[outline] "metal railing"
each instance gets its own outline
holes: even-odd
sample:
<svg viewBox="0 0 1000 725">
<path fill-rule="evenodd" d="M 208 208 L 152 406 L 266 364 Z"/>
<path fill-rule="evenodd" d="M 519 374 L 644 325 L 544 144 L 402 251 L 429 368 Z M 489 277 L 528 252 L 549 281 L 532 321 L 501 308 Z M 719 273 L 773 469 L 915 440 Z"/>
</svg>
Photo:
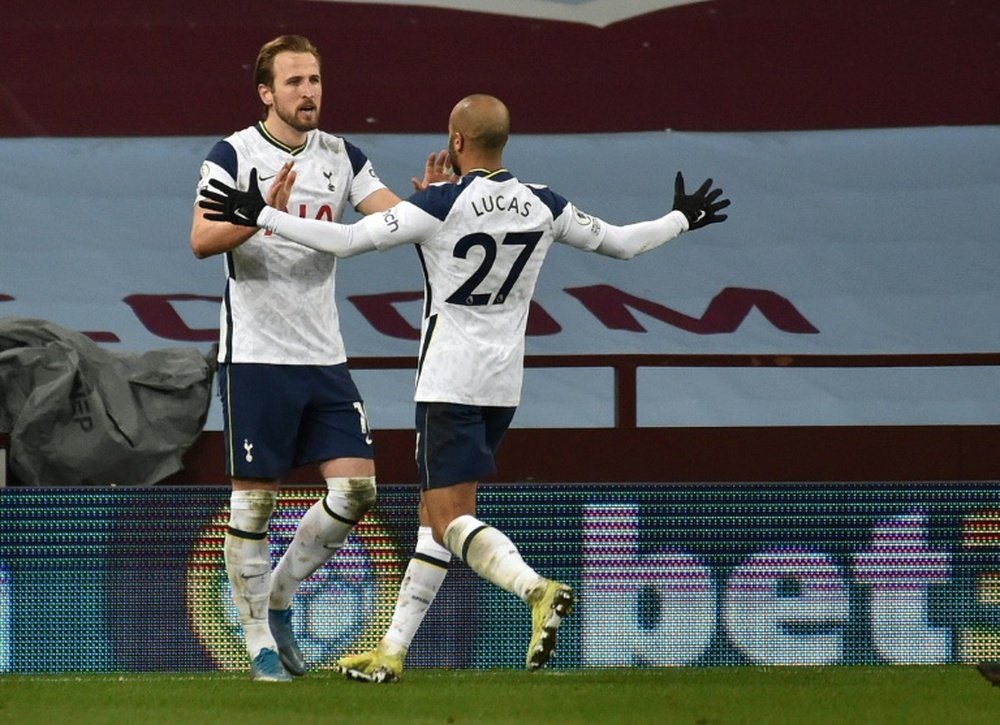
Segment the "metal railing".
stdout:
<svg viewBox="0 0 1000 725">
<path fill-rule="evenodd" d="M 925 354 L 804 354 L 800 355 L 714 354 L 640 354 L 526 355 L 525 368 L 609 368 L 613 370 L 614 382 L 614 427 L 626 429 L 637 428 L 637 372 L 640 367 L 692 367 L 759 368 L 789 367 L 810 368 L 882 368 L 1000 366 L 1000 353 L 929 353 Z M 417 361 L 415 357 L 398 356 L 394 357 L 351 357 L 350 364 L 352 369 L 367 370 L 415 369 Z"/>
</svg>

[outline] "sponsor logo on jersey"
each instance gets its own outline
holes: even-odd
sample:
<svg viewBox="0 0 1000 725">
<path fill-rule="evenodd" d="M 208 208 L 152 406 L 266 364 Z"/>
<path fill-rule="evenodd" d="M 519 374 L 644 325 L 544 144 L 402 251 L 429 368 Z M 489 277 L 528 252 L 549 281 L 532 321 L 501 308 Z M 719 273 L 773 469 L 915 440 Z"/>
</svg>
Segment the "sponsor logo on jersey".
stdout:
<svg viewBox="0 0 1000 725">
<path fill-rule="evenodd" d="M 390 209 L 383 213 L 383 220 L 390 231 L 390 233 L 394 233 L 399 229 L 400 223 L 398 218 Z"/>
</svg>

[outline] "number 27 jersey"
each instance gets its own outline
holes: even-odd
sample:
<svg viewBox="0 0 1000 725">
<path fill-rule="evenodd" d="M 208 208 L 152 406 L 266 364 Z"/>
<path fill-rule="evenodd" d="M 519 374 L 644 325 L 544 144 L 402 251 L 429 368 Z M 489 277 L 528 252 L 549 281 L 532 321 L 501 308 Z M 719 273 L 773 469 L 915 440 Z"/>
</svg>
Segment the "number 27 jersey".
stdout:
<svg viewBox="0 0 1000 725">
<path fill-rule="evenodd" d="M 405 243 L 415 243 L 424 273 L 425 293 L 415 396 L 419 402 L 445 402 L 489 406 L 516 406 L 520 401 L 526 326 L 531 300 L 544 258 L 554 240 L 593 251 L 605 234 L 601 221 L 576 211 L 569 202 L 546 187 L 524 184 L 503 169 L 493 172 L 473 171 L 455 184 L 434 185 L 381 214 L 381 225 L 368 218 L 376 248 L 386 249 Z"/>
</svg>

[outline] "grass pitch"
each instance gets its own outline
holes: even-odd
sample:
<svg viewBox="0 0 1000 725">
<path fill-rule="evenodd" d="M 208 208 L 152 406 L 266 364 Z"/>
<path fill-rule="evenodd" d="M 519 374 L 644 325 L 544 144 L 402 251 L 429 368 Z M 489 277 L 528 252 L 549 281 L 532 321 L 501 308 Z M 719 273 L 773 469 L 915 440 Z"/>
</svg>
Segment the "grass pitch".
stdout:
<svg viewBox="0 0 1000 725">
<path fill-rule="evenodd" d="M 289 684 L 252 682 L 244 674 L 81 674 L 0 676 L 0 722 L 25 724 L 142 723 L 349 723 L 353 725 L 380 723 L 695 723 L 995 723 L 1000 715 L 1000 688 L 993 688 L 969 666 L 938 666 L 930 667 L 718 668 L 514 671 L 407 670 L 401 683 L 386 685 L 351 682 L 329 671 L 312 673 Z"/>
</svg>

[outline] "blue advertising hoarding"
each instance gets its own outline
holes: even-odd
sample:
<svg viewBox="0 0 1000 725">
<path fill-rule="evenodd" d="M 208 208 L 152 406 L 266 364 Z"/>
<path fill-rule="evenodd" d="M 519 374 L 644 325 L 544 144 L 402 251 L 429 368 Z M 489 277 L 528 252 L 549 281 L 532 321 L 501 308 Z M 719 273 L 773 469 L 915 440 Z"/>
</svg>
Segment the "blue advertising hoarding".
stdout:
<svg viewBox="0 0 1000 725">
<path fill-rule="evenodd" d="M 562 629 L 555 667 L 616 667 L 942 663 L 1000 659 L 1000 498 L 996 482 L 924 484 L 484 485 L 480 492 L 479 517 L 507 532 L 538 572 L 573 584 L 579 605 Z M 247 664 L 223 567 L 222 544 L 228 513 L 227 488 L 159 488 L 151 489 L 0 489 L 0 672 L 245 670 Z M 305 582 L 294 602 L 296 634 L 312 668 L 329 668 L 340 654 L 373 646 L 390 622 L 398 585 L 416 538 L 416 487 L 382 486 L 377 508 L 357 527 L 340 553 Z M 530 628 L 529 610 L 516 598 L 479 579 L 456 560 L 411 649 L 408 667 L 521 668 Z M 292 538 L 296 521 L 320 494 L 320 490 L 284 490 L 269 530 L 274 562 Z"/>
</svg>

